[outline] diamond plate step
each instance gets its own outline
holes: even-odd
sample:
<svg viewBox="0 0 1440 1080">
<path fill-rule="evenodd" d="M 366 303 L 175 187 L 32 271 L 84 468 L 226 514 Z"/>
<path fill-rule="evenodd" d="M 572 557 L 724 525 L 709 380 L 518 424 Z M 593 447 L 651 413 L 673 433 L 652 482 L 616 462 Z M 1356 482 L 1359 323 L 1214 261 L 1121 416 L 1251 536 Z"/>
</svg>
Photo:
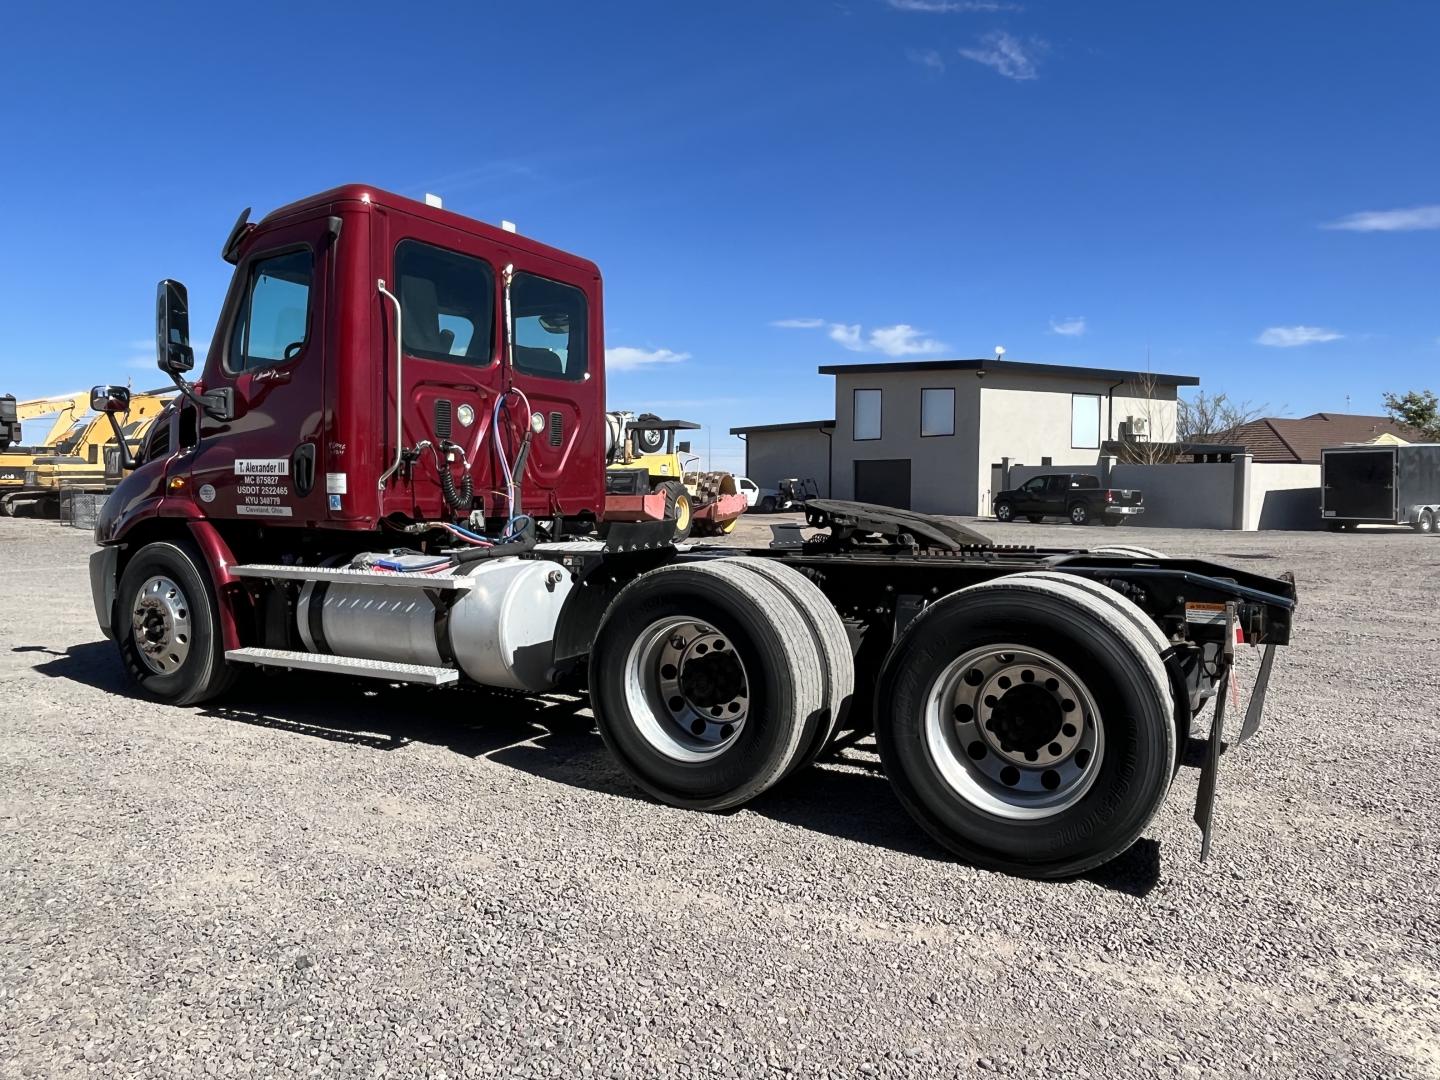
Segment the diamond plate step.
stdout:
<svg viewBox="0 0 1440 1080">
<path fill-rule="evenodd" d="M 452 668 L 422 665 L 256 647 L 246 647 L 227 651 L 224 656 L 230 661 L 277 667 L 327 672 L 433 686 L 457 683 L 459 672 Z"/>
<path fill-rule="evenodd" d="M 277 564 L 243 564 L 231 567 L 231 573 L 238 577 L 278 580 L 316 581 L 429 589 L 445 591 L 468 590 L 474 587 L 475 579 L 464 575 L 385 572 L 358 569 L 293 566 Z"/>
</svg>

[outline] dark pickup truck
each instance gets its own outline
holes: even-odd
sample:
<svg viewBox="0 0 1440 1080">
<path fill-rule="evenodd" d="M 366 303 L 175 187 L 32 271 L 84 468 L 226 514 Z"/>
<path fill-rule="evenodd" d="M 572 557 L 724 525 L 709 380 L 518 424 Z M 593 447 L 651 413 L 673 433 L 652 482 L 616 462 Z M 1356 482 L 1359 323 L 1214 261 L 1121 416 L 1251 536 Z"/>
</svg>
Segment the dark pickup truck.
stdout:
<svg viewBox="0 0 1440 1080">
<path fill-rule="evenodd" d="M 1005 523 L 1023 515 L 1032 522 L 1039 522 L 1047 516 L 1063 516 L 1075 525 L 1085 525 L 1098 519 L 1108 526 L 1119 526 L 1132 516 L 1143 513 L 1143 495 L 1139 489 L 1102 489 L 1098 477 L 1086 474 L 1054 473 L 1033 477 L 1017 488 L 998 492 L 993 501 L 994 516 Z"/>
</svg>

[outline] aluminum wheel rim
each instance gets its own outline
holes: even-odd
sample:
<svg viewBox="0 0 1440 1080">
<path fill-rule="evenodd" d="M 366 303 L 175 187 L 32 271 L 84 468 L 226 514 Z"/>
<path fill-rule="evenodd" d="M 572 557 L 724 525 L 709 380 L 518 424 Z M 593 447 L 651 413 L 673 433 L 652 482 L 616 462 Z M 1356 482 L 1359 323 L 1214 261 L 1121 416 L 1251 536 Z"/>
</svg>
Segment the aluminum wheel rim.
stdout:
<svg viewBox="0 0 1440 1080">
<path fill-rule="evenodd" d="M 636 638 L 625 659 L 624 683 L 627 705 L 639 733 L 649 746 L 669 759 L 690 764 L 711 760 L 732 746 L 745 726 L 749 701 L 748 678 L 743 664 L 730 641 L 714 627 L 697 620 L 671 616 L 652 623 Z"/>
<path fill-rule="evenodd" d="M 1104 756 L 1104 723 L 1086 686 L 1068 667 L 1042 650 L 998 643 L 974 649 L 951 662 L 934 682 L 925 706 L 924 743 L 931 761 L 945 784 L 971 806 L 995 816 L 1010 819 L 1040 819 L 1060 814 L 1081 800 L 1093 784 Z"/>
<path fill-rule="evenodd" d="M 1080 524 L 1087 518 L 1088 512 L 1080 506 L 1071 509 L 1070 517 L 1073 523 Z"/>
<path fill-rule="evenodd" d="M 1012 510 L 1007 504 L 1003 504 L 997 511 L 997 518 L 1001 521 L 1008 521 L 1014 515 Z"/>
<path fill-rule="evenodd" d="M 149 669 L 158 674 L 172 674 L 184 664 L 190 651 L 192 632 L 189 602 L 181 588 L 171 579 L 162 575 L 147 578 L 137 594 L 132 611 L 132 635 L 139 656 Z"/>
</svg>

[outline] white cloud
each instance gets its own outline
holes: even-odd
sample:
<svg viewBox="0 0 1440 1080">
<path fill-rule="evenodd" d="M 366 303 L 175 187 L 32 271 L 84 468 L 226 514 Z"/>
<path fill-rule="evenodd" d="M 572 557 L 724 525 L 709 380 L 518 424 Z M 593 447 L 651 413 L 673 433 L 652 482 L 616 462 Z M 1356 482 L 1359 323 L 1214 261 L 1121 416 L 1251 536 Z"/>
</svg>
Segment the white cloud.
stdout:
<svg viewBox="0 0 1440 1080">
<path fill-rule="evenodd" d="M 1440 229 L 1440 205 L 1430 205 L 1395 210 L 1358 212 L 1322 226 L 1327 229 L 1363 232 L 1389 232 Z"/>
<path fill-rule="evenodd" d="M 1265 329 L 1256 339 L 1257 344 L 1274 347 L 1294 347 L 1337 340 L 1345 336 L 1339 332 L 1325 328 L 1297 325 L 1286 327 L 1278 326 Z"/>
<path fill-rule="evenodd" d="M 916 13 L 946 14 L 955 13 L 988 13 L 1023 10 L 1019 5 L 992 0 L 887 0 L 888 6 L 895 10 Z"/>
<path fill-rule="evenodd" d="M 1083 336 L 1087 330 L 1087 326 L 1085 316 L 1066 318 L 1058 321 L 1052 318 L 1050 324 L 1051 332 L 1058 335 L 1074 337 Z"/>
<path fill-rule="evenodd" d="M 871 331 L 868 340 L 869 347 L 893 357 L 934 353 L 943 351 L 946 347 L 943 343 L 931 338 L 923 337 L 923 332 L 907 324 L 897 324 L 890 327 L 879 327 Z"/>
<path fill-rule="evenodd" d="M 824 320 L 819 318 L 788 318 L 774 321 L 770 325 L 778 328 L 797 329 L 811 329 L 818 328 L 824 325 Z"/>
<path fill-rule="evenodd" d="M 627 371 L 648 367 L 653 365 L 679 363 L 689 359 L 691 354 L 664 349 L 647 350 L 631 347 L 615 347 L 605 349 L 606 366 L 609 371 Z"/>
<path fill-rule="evenodd" d="M 828 335 L 832 340 L 853 351 L 864 351 L 865 345 L 861 336 L 862 327 L 858 324 L 849 325 L 836 323 L 830 325 Z"/>
<path fill-rule="evenodd" d="M 1032 80 L 1038 78 L 1038 59 L 1048 48 L 1047 43 L 1033 38 L 1027 45 L 1005 31 L 993 31 L 982 38 L 979 47 L 959 50 L 960 56 L 991 68 L 1004 77 L 1017 81 Z"/>
<path fill-rule="evenodd" d="M 945 63 L 939 52 L 935 49 L 915 50 L 907 50 L 906 56 L 910 62 L 936 72 L 945 72 Z"/>
</svg>

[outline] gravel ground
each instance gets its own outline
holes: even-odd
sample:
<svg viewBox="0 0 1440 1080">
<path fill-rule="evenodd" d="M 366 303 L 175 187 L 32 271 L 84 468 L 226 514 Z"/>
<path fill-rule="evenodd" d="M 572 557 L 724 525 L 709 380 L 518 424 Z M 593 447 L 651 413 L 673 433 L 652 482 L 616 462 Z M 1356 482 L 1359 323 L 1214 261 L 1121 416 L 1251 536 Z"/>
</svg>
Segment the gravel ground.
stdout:
<svg viewBox="0 0 1440 1080">
<path fill-rule="evenodd" d="M 1086 543 L 1125 540 L 1297 575 L 1302 592 L 1295 645 L 1279 658 L 1266 727 L 1222 772 L 1216 852 L 1201 866 L 1191 813 L 1197 774 L 1187 768 L 1145 838 L 1112 867 L 1072 883 L 1030 883 L 956 864 L 911 826 L 866 754 L 812 770 L 728 817 L 681 812 L 642 799 L 607 757 L 580 703 L 469 693 L 380 690 L 299 677 L 251 678 L 220 707 L 172 709 L 129 697 L 115 653 L 94 626 L 84 565 L 90 537 L 48 521 L 0 519 L 4 618 L 0 631 L 0 1076 L 806 1076 L 1440 1077 L 1440 828 L 1436 707 L 1440 700 L 1440 540 L 1405 534 L 1247 534 L 1136 530 L 1083 533 Z M 1078 543 L 1073 527 L 983 524 L 1001 542 Z"/>
</svg>

